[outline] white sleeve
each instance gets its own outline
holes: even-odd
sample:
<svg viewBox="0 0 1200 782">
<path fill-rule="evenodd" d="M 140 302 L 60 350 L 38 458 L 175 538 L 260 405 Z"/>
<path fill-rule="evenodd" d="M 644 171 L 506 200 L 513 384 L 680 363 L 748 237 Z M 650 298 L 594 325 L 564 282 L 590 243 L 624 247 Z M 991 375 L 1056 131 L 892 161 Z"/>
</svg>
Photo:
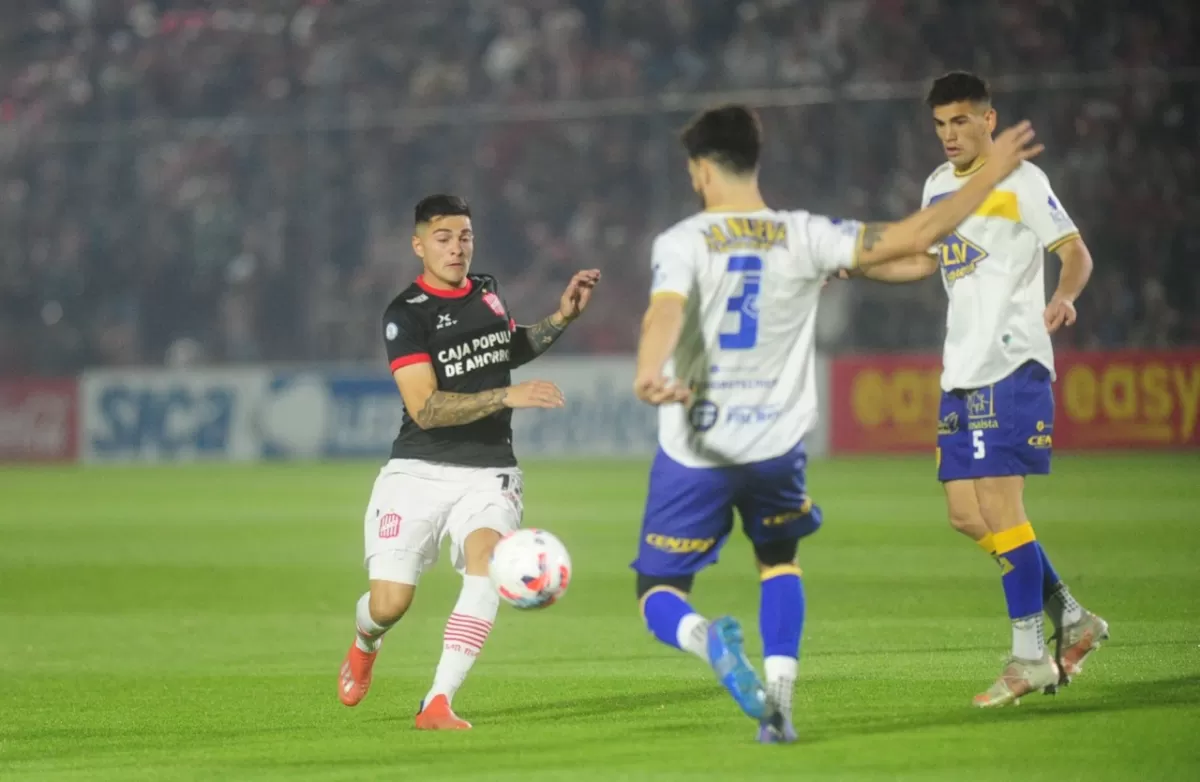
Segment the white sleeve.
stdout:
<svg viewBox="0 0 1200 782">
<path fill-rule="evenodd" d="M 662 293 L 673 293 L 686 297 L 690 295 L 696 277 L 695 254 L 694 248 L 690 247 L 685 237 L 677 233 L 668 232 L 660 235 L 654 240 L 652 248 L 652 273 L 651 292 L 652 296 Z"/>
<path fill-rule="evenodd" d="M 1045 176 L 1039 170 L 1031 169 L 1020 178 L 1017 192 L 1021 221 L 1032 230 L 1048 251 L 1053 252 L 1067 241 L 1078 236 L 1079 231 L 1074 222 L 1058 200 Z"/>
<path fill-rule="evenodd" d="M 810 264 L 816 273 L 823 276 L 833 274 L 840 270 L 853 268 L 857 261 L 857 248 L 864 225 L 859 221 L 833 218 L 800 212 L 795 215 L 795 224 L 801 235 L 796 247 L 802 263 Z"/>
</svg>

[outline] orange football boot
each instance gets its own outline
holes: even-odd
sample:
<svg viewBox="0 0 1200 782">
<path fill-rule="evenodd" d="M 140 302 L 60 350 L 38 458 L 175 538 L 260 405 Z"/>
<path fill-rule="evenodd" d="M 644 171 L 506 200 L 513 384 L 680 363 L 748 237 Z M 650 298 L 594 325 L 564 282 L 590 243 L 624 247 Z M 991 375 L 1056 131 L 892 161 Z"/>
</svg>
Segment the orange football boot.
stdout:
<svg viewBox="0 0 1200 782">
<path fill-rule="evenodd" d="M 421 711 L 415 717 L 415 728 L 419 730 L 464 730 L 471 729 L 472 725 L 468 722 L 459 718 L 452 710 L 448 699 L 443 695 L 437 695 L 427 704 L 423 704 Z"/>
<path fill-rule="evenodd" d="M 354 706 L 361 702 L 366 695 L 370 686 L 373 666 L 378 652 L 364 652 L 354 643 L 350 648 L 340 669 L 338 695 L 342 703 L 347 706 Z"/>
</svg>

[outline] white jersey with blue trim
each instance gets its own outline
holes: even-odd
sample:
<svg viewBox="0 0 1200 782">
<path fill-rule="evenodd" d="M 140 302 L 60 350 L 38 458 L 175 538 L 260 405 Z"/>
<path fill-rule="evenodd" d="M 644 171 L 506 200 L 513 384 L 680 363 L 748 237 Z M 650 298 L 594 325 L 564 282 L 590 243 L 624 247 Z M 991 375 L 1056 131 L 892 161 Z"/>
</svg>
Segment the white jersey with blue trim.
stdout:
<svg viewBox="0 0 1200 782">
<path fill-rule="evenodd" d="M 937 247 L 943 283 L 949 299 L 941 385 L 944 390 L 982 388 L 1003 379 L 1029 360 L 1043 364 L 1054 376 L 1053 346 L 1043 320 L 1046 303 L 1044 272 L 1045 252 L 1052 252 L 1079 235 L 1077 227 L 1057 199 L 1045 174 L 1034 164 L 1025 161 L 993 190 L 985 202 Z M 959 174 L 949 162 L 937 168 L 925 183 L 922 207 L 954 194 L 969 178 L 971 171 Z"/>
<path fill-rule="evenodd" d="M 659 442 L 666 455 L 688 467 L 709 467 L 752 463 L 778 457 L 796 446 L 816 424 L 818 413 L 815 368 L 815 323 L 819 293 L 827 276 L 854 266 L 863 224 L 794 211 L 761 210 L 752 212 L 703 212 L 684 220 L 658 236 L 653 245 L 652 295 L 678 295 L 686 298 L 684 325 L 679 343 L 664 372 L 693 388 L 691 406 L 669 405 L 659 409 Z"/>
</svg>

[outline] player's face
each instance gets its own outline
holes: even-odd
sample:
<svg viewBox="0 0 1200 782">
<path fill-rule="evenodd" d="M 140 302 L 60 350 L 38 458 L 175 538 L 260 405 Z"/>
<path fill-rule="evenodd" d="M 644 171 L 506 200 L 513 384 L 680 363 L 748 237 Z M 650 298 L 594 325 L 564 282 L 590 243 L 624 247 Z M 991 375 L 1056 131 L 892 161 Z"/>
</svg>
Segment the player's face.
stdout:
<svg viewBox="0 0 1200 782">
<path fill-rule="evenodd" d="M 933 110 L 935 128 L 948 160 L 961 170 L 969 167 L 979 156 L 985 152 L 995 128 L 996 114 L 990 106 L 978 105 L 966 100 L 937 107 Z"/>
<path fill-rule="evenodd" d="M 429 222 L 418 226 L 412 242 L 415 254 L 422 259 L 426 275 L 451 287 L 458 287 L 467 275 L 473 255 L 473 233 L 470 217 L 456 216 L 436 217 Z"/>
</svg>

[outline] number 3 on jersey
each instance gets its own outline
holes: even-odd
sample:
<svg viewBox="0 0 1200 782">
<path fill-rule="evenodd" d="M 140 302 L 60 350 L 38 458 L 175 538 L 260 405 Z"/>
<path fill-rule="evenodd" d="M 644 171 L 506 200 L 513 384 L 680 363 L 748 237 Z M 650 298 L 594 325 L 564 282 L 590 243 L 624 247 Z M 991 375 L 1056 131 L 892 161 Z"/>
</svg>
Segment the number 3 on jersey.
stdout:
<svg viewBox="0 0 1200 782">
<path fill-rule="evenodd" d="M 762 257 L 750 255 L 730 256 L 728 262 L 727 273 L 741 277 L 740 292 L 727 300 L 726 312 L 736 314 L 738 326 L 736 331 L 719 334 L 719 345 L 722 350 L 747 350 L 756 346 L 758 333 L 758 302 L 763 264 Z"/>
</svg>

